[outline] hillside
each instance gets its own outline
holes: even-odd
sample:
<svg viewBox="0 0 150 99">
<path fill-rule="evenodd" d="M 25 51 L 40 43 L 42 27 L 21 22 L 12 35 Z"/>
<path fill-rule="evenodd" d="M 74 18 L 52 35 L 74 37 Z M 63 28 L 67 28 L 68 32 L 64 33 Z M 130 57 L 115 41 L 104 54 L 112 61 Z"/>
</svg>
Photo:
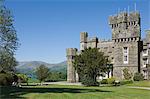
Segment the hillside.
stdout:
<svg viewBox="0 0 150 99">
<path fill-rule="evenodd" d="M 52 64 L 40 61 L 30 61 L 26 62 L 19 62 L 18 66 L 16 66 L 16 68 L 17 72 L 26 74 L 32 76 L 34 75 L 36 68 L 43 64 L 43 65 L 47 66 L 50 70 L 51 71 L 57 71 L 66 73 L 67 66 L 66 61 L 56 64 Z"/>
</svg>

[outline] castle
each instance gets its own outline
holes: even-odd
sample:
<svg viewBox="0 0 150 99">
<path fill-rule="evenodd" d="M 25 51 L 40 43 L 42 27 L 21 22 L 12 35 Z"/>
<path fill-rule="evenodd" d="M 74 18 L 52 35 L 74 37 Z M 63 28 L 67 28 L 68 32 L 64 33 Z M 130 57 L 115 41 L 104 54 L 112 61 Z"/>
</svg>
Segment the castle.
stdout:
<svg viewBox="0 0 150 99">
<path fill-rule="evenodd" d="M 112 62 L 108 65 L 112 67 L 110 71 L 107 73 L 108 77 L 107 75 L 108 78 L 112 76 L 119 80 L 123 80 L 124 78 L 123 73 L 123 69 L 126 68 L 133 74 L 137 72 L 143 73 L 144 77 L 144 79 L 150 79 L 150 34 L 150 30 L 147 30 L 146 33 L 146 39 L 145 37 L 142 41 L 141 36 L 141 30 L 140 17 L 140 13 L 137 11 L 131 12 L 127 12 L 123 11 L 125 12 L 120 12 L 119 14 L 112 16 L 109 17 L 109 23 L 112 33 L 112 40 L 105 41 L 105 40 L 98 39 L 97 37 L 89 38 L 87 32 L 81 32 L 80 35 L 80 51 L 77 50 L 76 48 L 68 48 L 66 52 L 67 54 L 67 65 L 68 63 L 67 72 L 67 81 L 70 82 L 78 82 L 78 75 L 73 66 L 74 56 L 81 53 L 79 52 L 83 50 L 90 47 L 93 48 L 99 48 L 100 51 L 104 52 L 104 55 L 109 57 L 107 58 Z"/>
</svg>

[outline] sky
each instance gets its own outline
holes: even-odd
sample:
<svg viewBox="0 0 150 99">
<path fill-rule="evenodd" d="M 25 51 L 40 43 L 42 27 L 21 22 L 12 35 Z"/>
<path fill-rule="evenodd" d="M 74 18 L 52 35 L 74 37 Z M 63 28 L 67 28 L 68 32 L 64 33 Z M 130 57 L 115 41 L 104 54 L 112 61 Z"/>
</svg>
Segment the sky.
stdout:
<svg viewBox="0 0 150 99">
<path fill-rule="evenodd" d="M 134 5 L 136 2 L 136 9 L 140 12 L 141 18 L 141 34 L 143 39 L 145 36 L 145 30 L 150 29 L 150 4 L 149 0 L 5 0 L 6 7 L 10 9 L 14 18 L 14 25 L 17 32 L 18 37 L 21 44 L 16 52 L 16 59 L 19 61 L 43 61 L 49 63 L 58 63 L 66 60 L 66 48 L 79 48 L 80 41 L 79 40 L 80 36 L 80 32 L 84 31 L 88 32 L 90 37 L 96 36 L 99 38 L 109 40 L 107 39 L 111 39 L 111 32 L 110 28 L 108 24 L 108 17 L 126 9 L 126 11 L 129 5 L 129 11 L 134 11 Z"/>
</svg>

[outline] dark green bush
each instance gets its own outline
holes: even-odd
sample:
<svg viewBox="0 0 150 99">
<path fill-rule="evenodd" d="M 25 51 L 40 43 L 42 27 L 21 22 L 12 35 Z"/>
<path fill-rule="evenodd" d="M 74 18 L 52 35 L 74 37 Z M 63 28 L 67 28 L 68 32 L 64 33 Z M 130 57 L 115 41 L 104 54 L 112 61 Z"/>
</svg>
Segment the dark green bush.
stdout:
<svg viewBox="0 0 150 99">
<path fill-rule="evenodd" d="M 12 75 L 8 73 L 0 73 L 0 85 L 3 86 L 7 86 L 12 84 L 13 80 L 13 75 Z"/>
<path fill-rule="evenodd" d="M 108 84 L 107 79 L 101 79 L 103 80 L 99 83 L 104 84 Z"/>
<path fill-rule="evenodd" d="M 134 74 L 133 80 L 136 81 L 140 81 L 144 80 L 144 77 L 142 73 L 138 73 L 138 72 Z"/>
<path fill-rule="evenodd" d="M 134 83 L 133 82 L 132 80 L 122 80 L 124 81 L 120 81 L 121 86 L 122 85 Z"/>
<path fill-rule="evenodd" d="M 81 81 L 84 86 L 99 86 L 99 82 L 98 82 L 92 78 L 88 76 L 85 75 L 84 78 L 83 76 Z"/>
</svg>

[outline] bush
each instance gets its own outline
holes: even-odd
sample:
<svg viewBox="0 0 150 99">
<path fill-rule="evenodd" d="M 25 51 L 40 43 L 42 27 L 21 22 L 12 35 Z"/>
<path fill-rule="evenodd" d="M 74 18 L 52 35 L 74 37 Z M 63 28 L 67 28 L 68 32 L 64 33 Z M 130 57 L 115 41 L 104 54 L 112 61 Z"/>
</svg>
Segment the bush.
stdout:
<svg viewBox="0 0 150 99">
<path fill-rule="evenodd" d="M 108 84 L 107 79 L 101 79 L 103 80 L 99 83 L 104 84 Z"/>
<path fill-rule="evenodd" d="M 131 80 L 124 80 L 120 82 L 121 85 L 130 84 L 134 82 Z"/>
<path fill-rule="evenodd" d="M 107 79 L 108 84 L 114 84 L 115 80 L 116 79 L 112 77 Z"/>
<path fill-rule="evenodd" d="M 131 72 L 127 69 L 129 68 L 124 68 L 123 71 L 124 79 L 126 80 L 130 80 L 132 77 L 132 73 L 129 73 Z"/>
<path fill-rule="evenodd" d="M 13 75 L 12 75 L 8 73 L 0 73 L 0 85 L 3 86 L 7 86 L 12 84 L 13 80 Z"/>
<path fill-rule="evenodd" d="M 92 78 L 88 76 L 84 75 L 84 77 L 82 77 L 81 81 L 83 85 L 88 86 L 99 86 L 99 83 L 95 80 Z"/>
<path fill-rule="evenodd" d="M 142 73 L 138 73 L 138 72 L 134 74 L 133 80 L 136 81 L 140 81 L 144 80 L 144 77 Z"/>
</svg>

